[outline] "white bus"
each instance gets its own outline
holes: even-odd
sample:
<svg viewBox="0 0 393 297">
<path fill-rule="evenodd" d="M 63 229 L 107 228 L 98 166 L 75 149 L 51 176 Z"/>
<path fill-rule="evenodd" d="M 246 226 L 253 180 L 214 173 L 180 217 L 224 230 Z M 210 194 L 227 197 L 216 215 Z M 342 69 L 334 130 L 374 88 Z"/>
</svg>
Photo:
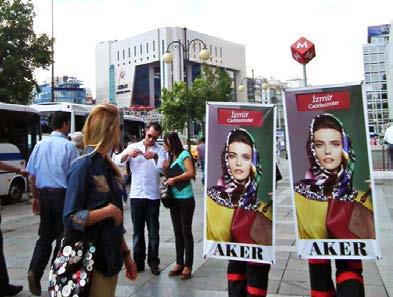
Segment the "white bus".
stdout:
<svg viewBox="0 0 393 297">
<path fill-rule="evenodd" d="M 82 131 L 85 121 L 92 107 L 88 105 L 77 104 L 73 103 L 66 103 L 56 102 L 54 103 L 48 103 L 34 104 L 30 106 L 39 112 L 41 119 L 41 126 L 42 134 L 45 136 L 49 135 L 52 131 L 50 124 L 50 119 L 51 113 L 58 111 L 69 112 L 71 115 L 70 132 L 71 134 L 77 131 Z"/>
<path fill-rule="evenodd" d="M 133 142 L 141 140 L 144 136 L 144 129 L 146 125 L 145 121 L 140 117 L 125 114 L 121 117 L 123 118 L 122 123 L 123 121 L 122 130 L 122 137 L 123 145 L 127 146 L 128 142 Z"/>
<path fill-rule="evenodd" d="M 30 105 L 30 106 L 38 111 L 41 117 L 41 126 L 42 134 L 45 136 L 49 135 L 52 131 L 50 127 L 50 116 L 52 112 L 58 111 L 71 112 L 71 119 L 70 132 L 71 134 L 77 131 L 81 131 L 89 113 L 94 106 L 92 105 L 85 105 L 70 103 L 63 103 L 57 102 L 55 103 L 46 103 Z M 122 117 L 123 136 L 121 141 L 126 145 L 130 142 L 144 138 L 144 129 L 146 125 L 143 119 L 140 117 L 124 114 Z"/>
<path fill-rule="evenodd" d="M 37 111 L 27 106 L 21 105 L 0 103 L 0 161 L 16 167 L 25 168 L 28 159 L 35 145 L 41 138 L 40 121 L 40 117 Z M 2 203 L 7 203 L 20 201 L 23 193 L 28 190 L 27 179 L 15 173 L 10 173 L 0 170 L 0 194 Z"/>
</svg>

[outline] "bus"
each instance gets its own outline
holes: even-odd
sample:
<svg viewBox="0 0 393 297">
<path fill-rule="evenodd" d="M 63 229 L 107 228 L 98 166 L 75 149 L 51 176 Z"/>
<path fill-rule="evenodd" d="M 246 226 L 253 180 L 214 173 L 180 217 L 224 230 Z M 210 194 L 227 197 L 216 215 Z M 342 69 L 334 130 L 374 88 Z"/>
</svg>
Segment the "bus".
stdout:
<svg viewBox="0 0 393 297">
<path fill-rule="evenodd" d="M 51 113 L 58 111 L 68 112 L 71 114 L 70 131 L 71 134 L 77 131 L 82 131 L 85 121 L 92 107 L 88 105 L 77 104 L 73 103 L 53 102 L 43 103 L 30 105 L 30 107 L 38 111 L 40 115 L 41 123 L 41 128 L 43 136 L 48 136 L 52 131 L 50 124 L 51 117 Z"/>
<path fill-rule="evenodd" d="M 139 141 L 145 137 L 144 132 L 146 125 L 145 121 L 140 117 L 135 116 L 126 114 L 123 114 L 122 119 L 122 140 L 123 146 L 127 146 L 130 142 L 134 142 Z"/>
<path fill-rule="evenodd" d="M 46 103 L 29 105 L 40 113 L 41 121 L 41 126 L 42 134 L 45 136 L 49 135 L 52 131 L 50 124 L 50 117 L 52 112 L 58 111 L 71 112 L 70 134 L 71 134 L 77 131 L 82 131 L 83 127 L 88 115 L 94 106 L 95 105 L 86 105 L 71 103 L 63 103 L 58 102 L 54 103 Z M 144 136 L 145 121 L 141 117 L 125 114 L 121 111 L 121 120 L 123 129 L 122 132 L 122 144 L 126 145 L 130 142 L 142 139 Z"/>
<path fill-rule="evenodd" d="M 0 103 L 0 161 L 19 168 L 24 169 L 32 151 L 36 143 L 41 140 L 40 117 L 37 111 L 28 106 L 12 104 Z M 0 195 L 2 203 L 10 203 L 20 201 L 24 192 L 28 192 L 28 186 L 27 179 L 20 175 L 0 170 Z"/>
</svg>

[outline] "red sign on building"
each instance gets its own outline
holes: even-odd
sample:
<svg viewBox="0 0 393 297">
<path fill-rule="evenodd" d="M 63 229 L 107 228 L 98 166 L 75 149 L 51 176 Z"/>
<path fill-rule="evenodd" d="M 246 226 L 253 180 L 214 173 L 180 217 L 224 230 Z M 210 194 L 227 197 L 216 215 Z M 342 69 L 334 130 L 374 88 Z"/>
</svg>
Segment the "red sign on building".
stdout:
<svg viewBox="0 0 393 297">
<path fill-rule="evenodd" d="M 301 38 L 291 45 L 291 49 L 292 57 L 298 62 L 302 64 L 306 64 L 312 60 L 316 55 L 315 48 L 314 44 L 310 41 L 303 37 L 301 37 Z"/>
</svg>

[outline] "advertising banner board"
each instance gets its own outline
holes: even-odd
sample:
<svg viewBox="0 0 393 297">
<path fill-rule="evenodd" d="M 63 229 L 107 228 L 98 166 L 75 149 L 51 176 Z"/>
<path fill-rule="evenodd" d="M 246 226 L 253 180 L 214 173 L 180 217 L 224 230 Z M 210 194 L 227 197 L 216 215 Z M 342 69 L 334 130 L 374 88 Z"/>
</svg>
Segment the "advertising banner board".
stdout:
<svg viewBox="0 0 393 297">
<path fill-rule="evenodd" d="M 380 258 L 376 220 L 376 208 L 374 184 L 371 174 L 371 157 L 365 108 L 361 84 L 346 84 L 286 90 L 284 102 L 292 200 L 294 209 L 294 218 L 296 226 L 297 250 L 299 257 L 304 258 L 365 259 Z"/>
<path fill-rule="evenodd" d="M 208 257 L 265 263 L 273 263 L 275 259 L 274 249 L 275 235 L 274 219 L 275 175 L 276 171 L 275 162 L 275 123 L 276 111 L 274 105 L 269 105 L 238 103 L 215 103 L 207 103 L 206 126 L 206 145 L 205 214 L 204 243 L 204 255 Z"/>
</svg>

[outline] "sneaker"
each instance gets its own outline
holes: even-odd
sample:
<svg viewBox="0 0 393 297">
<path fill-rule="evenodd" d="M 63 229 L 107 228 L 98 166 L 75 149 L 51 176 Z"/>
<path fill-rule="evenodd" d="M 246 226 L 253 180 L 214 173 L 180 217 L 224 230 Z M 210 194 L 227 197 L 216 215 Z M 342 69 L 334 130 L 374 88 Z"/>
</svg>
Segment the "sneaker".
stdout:
<svg viewBox="0 0 393 297">
<path fill-rule="evenodd" d="M 41 286 L 40 281 L 36 279 L 35 274 L 32 272 L 34 271 L 29 271 L 28 274 L 28 279 L 29 289 L 32 294 L 36 296 L 41 296 Z"/>
<path fill-rule="evenodd" d="M 150 267 L 151 269 L 151 273 L 155 275 L 160 275 L 161 270 L 158 265 L 155 265 Z"/>
</svg>

